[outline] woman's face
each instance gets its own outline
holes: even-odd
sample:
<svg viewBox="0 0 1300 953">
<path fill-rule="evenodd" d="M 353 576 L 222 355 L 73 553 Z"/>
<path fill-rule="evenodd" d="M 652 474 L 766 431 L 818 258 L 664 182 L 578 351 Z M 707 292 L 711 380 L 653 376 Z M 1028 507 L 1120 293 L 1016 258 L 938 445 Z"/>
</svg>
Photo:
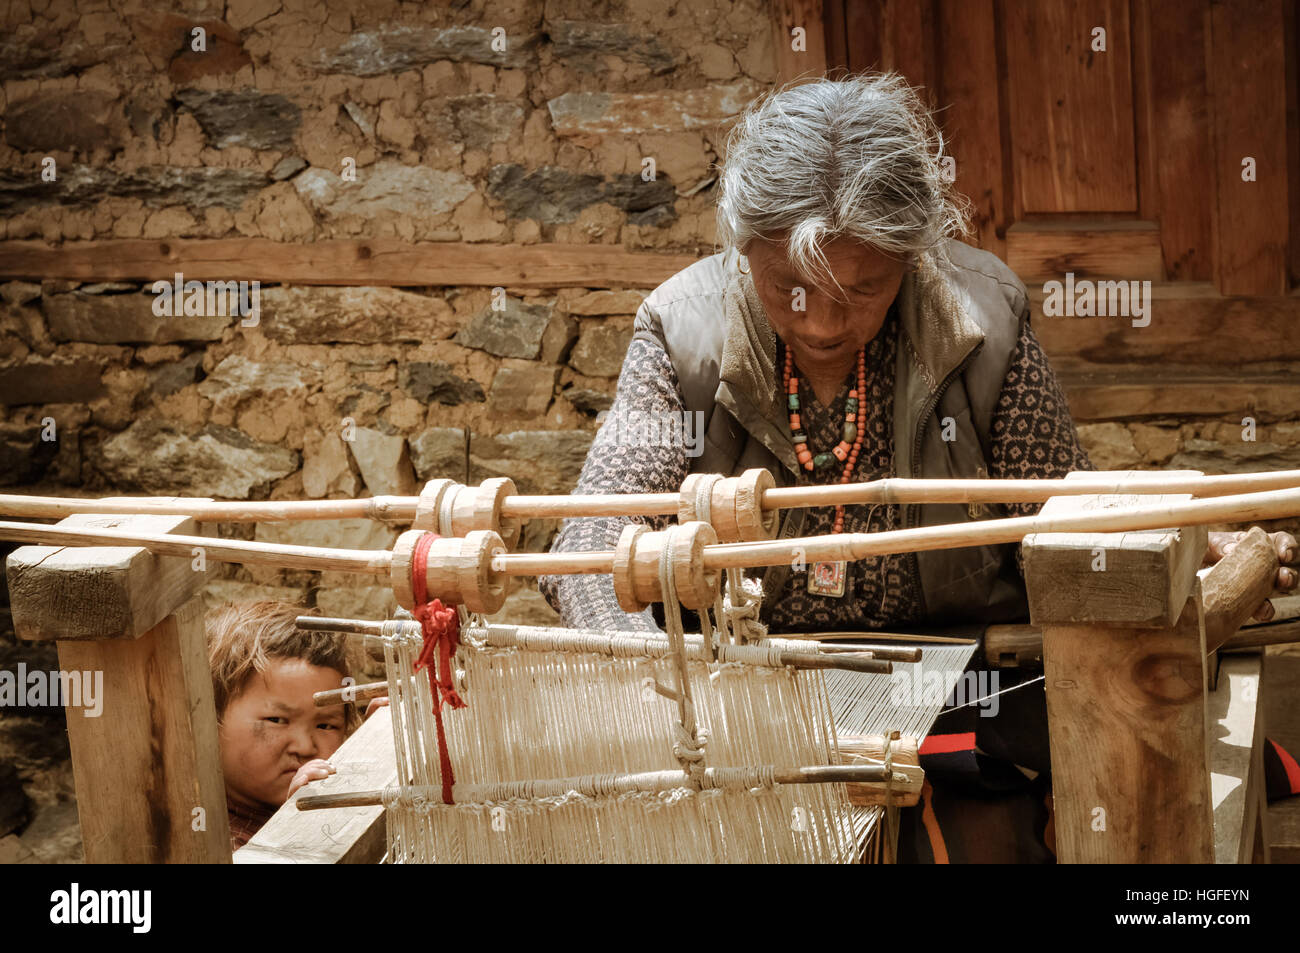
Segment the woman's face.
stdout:
<svg viewBox="0 0 1300 953">
<path fill-rule="evenodd" d="M 855 365 L 857 352 L 878 333 L 897 294 L 905 270 L 904 263 L 852 239 L 838 239 L 822 248 L 831 272 L 844 292 L 826 293 L 799 276 L 789 265 L 785 245 L 754 240 L 745 251 L 754 284 L 776 334 L 784 341 L 793 354 L 799 372 L 821 378 L 845 376 Z"/>
</svg>

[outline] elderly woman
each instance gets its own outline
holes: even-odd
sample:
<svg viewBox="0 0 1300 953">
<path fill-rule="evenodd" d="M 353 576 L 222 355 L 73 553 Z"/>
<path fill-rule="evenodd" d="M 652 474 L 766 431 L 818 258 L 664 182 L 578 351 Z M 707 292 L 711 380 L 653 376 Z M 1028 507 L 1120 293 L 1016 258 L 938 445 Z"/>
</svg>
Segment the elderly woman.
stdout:
<svg viewBox="0 0 1300 953">
<path fill-rule="evenodd" d="M 942 138 L 925 108 L 897 75 L 873 75 L 790 87 L 751 106 L 732 132 L 722 177 L 717 219 L 725 250 L 689 267 L 652 291 L 639 310 L 612 407 L 590 449 L 576 493 L 675 492 L 689 471 L 735 474 L 754 466 L 770 469 L 780 485 L 854 482 L 885 478 L 1051 478 L 1091 468 L 1051 368 L 1030 326 L 1027 294 L 1020 280 L 997 257 L 951 239 L 965 229 L 962 211 L 941 166 Z M 922 809 L 904 812 L 899 859 L 1051 860 L 1043 835 L 1050 819 L 1045 712 L 1041 683 L 1001 696 L 998 718 L 978 718 L 975 706 L 944 714 L 935 727 L 944 756 L 928 765 L 930 779 Z M 880 556 L 849 563 L 763 570 L 763 620 L 772 632 L 879 629 L 1011 621 L 1028 614 L 1015 545 Z M 782 536 L 864 532 L 1036 513 L 1040 504 L 989 506 L 931 504 L 828 507 L 785 511 Z M 568 626 L 658 630 L 651 610 L 631 616 L 619 609 L 609 576 L 544 577 L 541 589 Z M 552 550 L 612 550 L 629 518 L 567 520 Z M 634 418 L 678 422 L 676 440 L 645 440 L 656 428 L 626 426 Z M 693 443 L 680 431 L 684 413 L 703 423 L 703 441 Z"/>
</svg>

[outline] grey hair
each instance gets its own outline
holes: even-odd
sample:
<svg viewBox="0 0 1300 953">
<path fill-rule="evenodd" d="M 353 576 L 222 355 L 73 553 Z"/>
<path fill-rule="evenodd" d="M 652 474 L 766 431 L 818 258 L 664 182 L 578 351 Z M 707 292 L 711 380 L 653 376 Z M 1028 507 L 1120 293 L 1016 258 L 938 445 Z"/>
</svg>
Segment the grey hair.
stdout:
<svg viewBox="0 0 1300 953">
<path fill-rule="evenodd" d="M 824 257 L 823 245 L 838 238 L 854 238 L 914 265 L 921 255 L 944 257 L 939 250 L 944 237 L 967 234 L 967 200 L 954 191 L 942 167 L 944 140 L 928 109 L 899 73 L 871 73 L 838 80 L 825 79 L 775 90 L 748 106 L 728 136 L 717 211 L 719 238 L 725 247 L 743 252 L 754 239 L 773 241 L 784 238 L 790 265 L 820 288 L 838 287 Z"/>
</svg>

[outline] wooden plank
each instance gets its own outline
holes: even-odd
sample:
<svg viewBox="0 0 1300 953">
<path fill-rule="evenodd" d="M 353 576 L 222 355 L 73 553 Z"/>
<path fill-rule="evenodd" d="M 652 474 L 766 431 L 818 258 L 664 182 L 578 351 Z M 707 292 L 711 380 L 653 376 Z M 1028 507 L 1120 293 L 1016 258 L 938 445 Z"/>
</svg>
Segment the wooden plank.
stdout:
<svg viewBox="0 0 1300 953">
<path fill-rule="evenodd" d="M 1291 287 L 1300 286 L 1300 27 L 1296 21 L 1300 11 L 1294 3 L 1286 3 L 1284 7 L 1284 41 L 1286 73 L 1285 81 L 1288 170 L 1289 250 L 1289 281 Z"/>
<path fill-rule="evenodd" d="M 826 38 L 825 44 L 828 74 L 836 74 L 836 71 L 848 71 L 849 67 L 847 28 L 845 8 L 846 0 L 824 0 L 823 9 L 823 19 Z"/>
<path fill-rule="evenodd" d="M 29 640 L 73 640 L 134 639 L 153 629 L 176 607 L 202 591 L 208 570 L 196 571 L 191 560 L 175 556 L 161 556 L 136 547 L 85 547 L 23 546 L 10 554 L 6 564 L 14 628 L 19 638 Z M 57 525 L 127 530 L 140 533 L 200 535 L 199 525 L 190 517 L 157 515 L 127 516 L 74 515 Z"/>
<path fill-rule="evenodd" d="M 1215 173 L 1217 182 L 1216 227 L 1216 283 L 1223 294 L 1281 295 L 1286 293 L 1289 219 L 1287 164 L 1285 19 L 1282 0 L 1217 0 L 1209 5 L 1210 82 L 1214 106 Z M 1248 156 L 1256 161 L 1256 181 L 1243 181 L 1243 160 Z"/>
<path fill-rule="evenodd" d="M 882 33 L 883 13 L 883 0 L 845 0 L 845 27 L 850 71 L 857 72 L 868 70 L 880 70 L 884 54 Z"/>
<path fill-rule="evenodd" d="M 1208 754 L 1214 816 L 1215 862 L 1220 864 L 1249 863 L 1254 849 L 1256 827 L 1260 820 L 1260 790 L 1265 782 L 1261 772 L 1254 769 L 1261 755 L 1264 738 L 1261 696 L 1262 652 L 1226 655 L 1221 658 L 1217 688 L 1208 696 Z"/>
<path fill-rule="evenodd" d="M 1045 625 L 1044 656 L 1058 860 L 1068 863 L 1209 863 L 1214 858 L 1212 806 L 1206 761 L 1205 654 L 1195 591 L 1177 625 L 1170 628 L 1107 628 L 1096 625 Z"/>
<path fill-rule="evenodd" d="M 1002 7 L 1005 28 L 1013 146 L 1018 220 L 1024 213 L 1083 212 L 1137 212 L 1137 204 L 1128 0 L 1067 0 L 1046 5 L 1032 0 L 1004 0 Z M 1093 52 L 1091 31 L 1095 26 L 1106 29 L 1106 52 Z"/>
<path fill-rule="evenodd" d="M 256 280 L 298 284 L 337 285 L 639 288 L 659 284 L 702 256 L 629 251 L 617 246 L 552 244 L 506 245 L 459 243 L 414 243 L 391 239 L 340 240 L 298 244 L 239 238 L 209 240 L 195 239 L 83 241 L 53 246 L 34 241 L 0 241 L 0 278 L 60 278 L 86 281 L 171 279 L 178 270 L 189 280 Z"/>
<path fill-rule="evenodd" d="M 297 810 L 296 801 L 299 796 L 384 788 L 396 782 L 396 763 L 389 708 L 380 708 L 355 731 L 329 760 L 338 772 L 326 780 L 309 783 L 284 805 L 234 856 L 235 864 L 290 863 L 377 863 L 386 851 L 386 831 L 383 807 L 354 807 L 305 812 Z"/>
<path fill-rule="evenodd" d="M 972 222 L 978 247 L 1005 259 L 1005 232 L 1008 222 L 1007 194 L 1004 184 L 1004 155 L 1001 136 L 1002 114 L 1000 109 L 996 34 L 992 0 L 965 0 L 938 4 L 938 60 L 942 78 L 939 96 L 944 109 L 935 116 L 948 140 L 946 153 L 955 159 L 956 186 L 972 203 Z"/>
<path fill-rule="evenodd" d="M 1157 173 L 1153 160 L 1155 145 L 1154 115 L 1152 110 L 1151 41 L 1149 0 L 1129 0 L 1130 36 L 1135 146 L 1135 162 L 1137 197 L 1137 213 L 1140 219 L 1154 221 L 1160 216 L 1157 195 Z"/>
<path fill-rule="evenodd" d="M 1222 297 L 1212 283 L 1153 282 L 1150 291 L 1150 324 L 1136 329 L 1129 320 L 1113 317 L 1049 317 L 1043 314 L 1044 291 L 1041 283 L 1027 284 L 1033 330 L 1057 369 L 1102 365 L 1150 363 L 1168 365 L 1225 365 L 1235 368 L 1244 364 L 1300 360 L 1300 337 L 1294 331 L 1300 323 L 1300 295 L 1293 294 L 1283 297 Z"/>
<path fill-rule="evenodd" d="M 1034 625 L 1086 623 L 1097 627 L 1172 626 L 1182 613 L 1208 543 L 1205 526 L 1115 533 L 1033 533 L 1023 538 L 1022 551 L 1030 615 Z M 1109 494 L 1053 497 L 1044 504 L 1040 515 L 1049 516 L 1191 500 L 1191 494 L 1146 495 Z M 1111 471 L 1115 478 L 1132 477 L 1140 471 Z M 1201 475 L 1197 470 L 1170 470 L 1168 474 Z M 1088 474 L 1076 471 L 1065 479 L 1085 478 Z"/>
<path fill-rule="evenodd" d="M 1127 366 L 1120 368 L 1081 372 L 1065 370 L 1056 375 L 1066 395 L 1071 414 L 1076 421 L 1109 420 L 1196 415 L 1252 415 L 1261 423 L 1292 418 L 1300 401 L 1300 382 L 1295 374 L 1288 372 L 1240 374 L 1163 370 L 1156 377 L 1150 367 Z"/>
<path fill-rule="evenodd" d="M 1161 281 L 1163 268 L 1159 229 L 1156 223 L 1143 221 L 1085 222 L 1073 220 L 1017 222 L 1006 230 L 1007 264 L 1025 282 L 1046 279 L 1064 280 L 1065 273 L 1071 272 L 1077 277 L 1109 277 L 1133 280 Z"/>
<path fill-rule="evenodd" d="M 67 722 L 86 863 L 229 863 L 230 857 L 228 818 L 218 748 L 218 733 L 204 628 L 202 599 L 198 594 L 139 638 L 96 641 L 62 641 L 58 643 L 60 667 L 66 671 L 102 672 L 104 704 L 101 717 L 85 717 L 79 709 L 69 708 Z M 94 615 L 92 603 L 82 610 Z"/>
<path fill-rule="evenodd" d="M 901 73 L 913 87 L 923 87 L 921 98 L 932 106 L 938 105 L 937 90 L 939 79 L 937 49 L 937 32 L 935 0 L 885 0 L 883 11 L 883 61 L 886 69 Z"/>
<path fill-rule="evenodd" d="M 1143 216 L 1158 217 L 1165 270 L 1171 280 L 1211 281 L 1214 274 L 1212 212 L 1215 187 L 1208 84 L 1205 57 L 1205 23 L 1208 12 L 1207 0 L 1140 0 L 1134 11 L 1135 19 L 1144 9 L 1148 28 L 1154 30 L 1145 51 L 1149 61 L 1149 101 L 1147 105 L 1147 124 L 1150 129 L 1146 164 L 1155 174 L 1154 212 L 1140 201 Z M 1144 155 L 1139 151 L 1140 167 Z"/>
<path fill-rule="evenodd" d="M 799 79 L 806 80 L 823 76 L 827 69 L 826 38 L 821 0 L 772 0 L 771 11 L 774 49 L 777 63 L 778 81 L 784 83 Z M 796 27 L 804 29 L 804 50 L 793 50 L 793 31 Z"/>
</svg>

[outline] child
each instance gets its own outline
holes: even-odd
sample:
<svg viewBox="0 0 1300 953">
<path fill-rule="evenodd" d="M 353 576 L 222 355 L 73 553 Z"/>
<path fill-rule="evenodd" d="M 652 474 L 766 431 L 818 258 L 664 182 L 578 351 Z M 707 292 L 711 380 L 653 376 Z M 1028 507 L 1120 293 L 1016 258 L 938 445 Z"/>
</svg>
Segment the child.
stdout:
<svg viewBox="0 0 1300 953">
<path fill-rule="evenodd" d="M 342 744 L 356 715 L 343 705 L 316 708 L 313 693 L 342 687 L 349 674 L 343 635 L 296 629 L 295 618 L 311 611 L 285 602 L 255 602 L 220 606 L 207 615 L 206 626 L 233 851 L 241 848 L 287 799 L 308 782 L 330 776 L 336 770 L 326 761 Z"/>
</svg>

